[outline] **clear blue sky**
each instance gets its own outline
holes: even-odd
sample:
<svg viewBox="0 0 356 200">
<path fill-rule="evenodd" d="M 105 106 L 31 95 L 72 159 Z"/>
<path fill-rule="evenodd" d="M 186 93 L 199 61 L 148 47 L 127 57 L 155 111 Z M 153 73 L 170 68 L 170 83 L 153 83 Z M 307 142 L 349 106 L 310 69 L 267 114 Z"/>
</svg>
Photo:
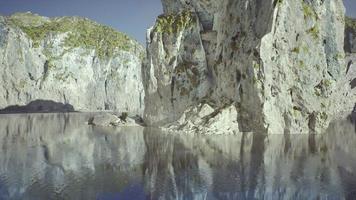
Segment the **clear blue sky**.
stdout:
<svg viewBox="0 0 356 200">
<path fill-rule="evenodd" d="M 0 0 L 0 15 L 10 15 L 15 12 L 25 12 L 30 11 L 37 14 L 50 17 L 59 16 L 80 16 L 89 18 L 102 24 L 108 25 L 118 30 L 126 33 L 130 36 L 136 39 L 143 44 L 145 44 L 146 29 L 153 25 L 157 16 L 163 13 L 160 0 Z"/>
<path fill-rule="evenodd" d="M 162 13 L 161 0 L 0 0 L 0 14 L 5 15 L 9 15 L 15 12 L 25 12 L 30 11 L 45 16 L 53 17 L 54 16 L 81 16 L 89 18 L 103 24 L 113 27 L 118 30 L 126 33 L 139 41 L 143 44 L 145 44 L 145 39 L 146 29 L 154 24 L 156 16 Z M 356 0 L 344 0 L 348 15 L 356 17 Z"/>
<path fill-rule="evenodd" d="M 353 17 L 356 18 L 356 0 L 344 0 L 344 2 L 347 14 L 348 15 Z"/>
</svg>

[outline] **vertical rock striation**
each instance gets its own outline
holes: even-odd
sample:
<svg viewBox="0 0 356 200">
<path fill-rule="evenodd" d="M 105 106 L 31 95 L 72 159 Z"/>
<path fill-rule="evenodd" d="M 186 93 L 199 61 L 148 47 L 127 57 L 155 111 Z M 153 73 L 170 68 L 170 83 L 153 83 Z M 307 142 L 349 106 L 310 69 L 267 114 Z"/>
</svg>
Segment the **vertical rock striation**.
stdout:
<svg viewBox="0 0 356 200">
<path fill-rule="evenodd" d="M 24 105 L 38 99 L 42 99 L 71 104 L 77 110 L 116 110 L 142 114 L 143 110 L 143 88 L 141 76 L 141 67 L 144 50 L 142 46 L 127 36 L 108 27 L 100 25 L 87 19 L 76 17 L 48 18 L 29 13 L 21 13 L 6 17 L 0 17 L 0 109 L 15 104 Z"/>
<path fill-rule="evenodd" d="M 334 115 L 352 107 L 346 96 L 350 87 L 345 83 L 344 38 L 344 7 L 341 0 L 310 1 L 306 0 L 270 0 L 266 1 L 228 0 L 221 1 L 193 0 L 178 1 L 162 0 L 165 15 L 159 17 L 153 28 L 148 31 L 148 49 L 147 62 L 144 68 L 145 93 L 146 97 L 145 120 L 152 125 L 164 125 L 178 120 L 185 110 L 203 103 L 213 107 L 217 113 L 233 105 L 237 113 L 236 119 L 239 123 L 239 132 L 286 133 L 318 133 L 324 131 Z M 176 22 L 186 13 L 190 13 L 192 23 L 182 27 Z M 168 24 L 162 27 L 162 21 Z"/>
<path fill-rule="evenodd" d="M 198 17 L 195 13 L 188 11 L 178 13 L 163 15 L 158 18 L 155 26 L 150 30 L 147 43 L 148 47 L 147 53 L 149 56 L 147 65 L 143 73 L 144 81 L 146 89 L 146 104 L 149 104 L 146 110 L 146 119 L 148 123 L 152 124 L 172 122 L 178 118 L 189 105 L 194 105 L 197 101 L 205 96 L 209 87 L 206 57 L 200 34 L 201 28 Z"/>
</svg>

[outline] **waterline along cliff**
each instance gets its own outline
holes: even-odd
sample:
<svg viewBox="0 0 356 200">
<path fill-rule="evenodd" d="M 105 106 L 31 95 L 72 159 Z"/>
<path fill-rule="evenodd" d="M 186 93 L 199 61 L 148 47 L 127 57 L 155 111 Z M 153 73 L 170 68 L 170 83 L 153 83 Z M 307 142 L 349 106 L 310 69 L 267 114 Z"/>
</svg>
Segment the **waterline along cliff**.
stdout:
<svg viewBox="0 0 356 200">
<path fill-rule="evenodd" d="M 33 101 L 41 99 L 70 104 L 76 110 L 85 111 L 108 110 L 119 110 L 139 114 L 143 113 L 143 87 L 141 77 L 141 66 L 144 55 L 144 49 L 139 43 L 122 33 L 84 18 L 74 17 L 48 18 L 29 13 L 19 13 L 6 17 L 0 17 L 0 109 L 13 105 L 25 105 Z"/>
<path fill-rule="evenodd" d="M 92 1 L 84 5 L 80 0 L 67 1 L 53 0 L 45 2 L 36 0 L 10 0 L 4 3 L 0 0 L 0 12 L 10 15 L 0 17 L 0 200 L 40 199 L 93 200 L 123 199 L 136 200 L 316 200 L 356 199 L 356 19 L 347 16 L 356 15 L 356 9 L 345 14 L 345 5 L 356 6 L 356 0 L 148 0 Z M 146 44 L 108 26 L 97 23 L 88 18 L 94 18 L 115 27 L 123 21 L 127 32 L 140 33 L 146 37 Z M 13 11 L 27 8 L 53 16 L 75 12 L 80 16 L 46 17 L 31 12 L 13 13 Z M 151 19 L 150 12 L 156 12 Z"/>
<path fill-rule="evenodd" d="M 229 0 L 217 1 L 195 0 L 162 0 L 164 10 L 164 14 L 158 17 L 156 23 L 147 33 L 147 59 L 143 69 L 143 79 L 145 90 L 145 106 L 144 119 L 149 125 L 162 126 L 171 130 L 179 130 L 199 132 L 232 133 L 247 132 L 281 134 L 308 133 L 321 133 L 326 129 L 331 121 L 345 111 L 351 111 L 355 100 L 355 91 L 351 89 L 349 81 L 355 67 L 348 71 L 345 61 L 344 44 L 345 10 L 342 0 L 309 1 L 305 0 Z"/>
<path fill-rule="evenodd" d="M 356 135 L 352 131 L 353 127 L 343 122 L 331 125 L 325 133 L 316 135 L 312 143 L 309 135 L 271 135 L 265 140 L 257 134 L 211 135 L 167 134 L 155 130 L 151 131 L 129 127 L 114 129 L 105 129 L 98 127 L 89 127 L 82 123 L 86 118 L 85 114 L 48 114 L 26 115 L 0 116 L 0 180 L 2 184 L 0 199 L 64 199 L 69 200 L 92 199 L 105 194 L 118 194 L 130 188 L 130 198 L 106 198 L 110 199 L 130 199 L 134 200 L 153 199 L 164 199 L 168 200 L 185 199 L 191 200 L 220 199 L 232 200 L 241 199 L 263 199 L 270 200 L 281 199 L 285 200 L 296 199 L 310 200 L 321 199 L 352 199 L 356 194 L 355 188 L 356 148 Z M 144 193 L 143 197 L 135 198 L 138 193 Z M 133 189 L 138 186 L 143 190 Z"/>
<path fill-rule="evenodd" d="M 102 111 L 107 110 L 123 112 L 141 116 L 147 126 L 159 127 L 166 130 L 210 134 L 233 134 L 249 132 L 274 134 L 321 133 L 325 131 L 331 121 L 342 118 L 350 113 L 356 102 L 356 21 L 345 16 L 345 10 L 342 0 L 224 0 L 218 1 L 196 0 L 162 0 L 164 13 L 158 17 L 155 23 L 147 32 L 147 51 L 137 42 L 126 35 L 87 19 L 78 17 L 67 17 L 49 18 L 30 13 L 18 13 L 10 16 L 0 17 L 0 93 L 0 111 L 15 105 L 25 108 L 45 102 L 54 102 L 76 111 Z"/>
</svg>

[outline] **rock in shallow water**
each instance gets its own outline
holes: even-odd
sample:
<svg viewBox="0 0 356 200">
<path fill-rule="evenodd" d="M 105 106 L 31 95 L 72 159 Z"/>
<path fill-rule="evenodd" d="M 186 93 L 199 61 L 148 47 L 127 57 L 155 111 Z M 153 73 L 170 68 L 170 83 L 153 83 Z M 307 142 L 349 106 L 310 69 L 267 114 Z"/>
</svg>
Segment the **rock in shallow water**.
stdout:
<svg viewBox="0 0 356 200">
<path fill-rule="evenodd" d="M 119 117 L 115 115 L 107 113 L 105 113 L 103 114 L 97 115 L 88 120 L 88 124 L 98 126 L 117 126 L 120 122 L 121 121 Z"/>
<path fill-rule="evenodd" d="M 118 116 L 114 114 L 106 113 L 101 113 L 103 114 L 98 114 L 93 117 L 90 118 L 88 122 L 89 125 L 102 126 L 106 127 L 111 126 L 141 126 L 141 124 L 139 118 L 140 117 L 135 117 L 135 118 L 127 116 L 127 114 L 125 113 L 123 113 L 119 116 Z"/>
<path fill-rule="evenodd" d="M 192 107 L 183 113 L 182 117 L 175 123 L 173 123 L 165 127 L 164 130 L 185 133 L 190 133 L 213 134 L 238 134 L 239 130 L 237 119 L 237 112 L 235 106 L 231 105 L 218 109 L 214 110 L 210 105 L 206 104 L 201 104 L 195 107 Z"/>
</svg>

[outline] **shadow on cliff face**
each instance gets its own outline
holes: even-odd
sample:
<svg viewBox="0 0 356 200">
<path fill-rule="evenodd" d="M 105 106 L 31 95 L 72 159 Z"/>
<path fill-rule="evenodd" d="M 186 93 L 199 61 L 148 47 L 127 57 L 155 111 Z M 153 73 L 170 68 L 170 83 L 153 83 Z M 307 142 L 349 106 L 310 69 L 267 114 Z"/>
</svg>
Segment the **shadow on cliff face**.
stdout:
<svg viewBox="0 0 356 200">
<path fill-rule="evenodd" d="M 356 131 L 356 103 L 354 107 L 354 108 L 350 115 L 349 114 L 348 119 L 352 122 L 350 123 L 354 124 L 355 128 L 355 133 Z"/>
<path fill-rule="evenodd" d="M 32 101 L 26 105 L 22 106 L 16 105 L 9 106 L 5 108 L 0 110 L 0 114 L 23 113 L 46 113 L 67 112 L 75 112 L 75 110 L 73 106 L 69 104 L 65 104 L 58 102 L 57 102 L 50 100 L 44 100 L 38 99 L 40 100 L 36 100 Z"/>
</svg>

